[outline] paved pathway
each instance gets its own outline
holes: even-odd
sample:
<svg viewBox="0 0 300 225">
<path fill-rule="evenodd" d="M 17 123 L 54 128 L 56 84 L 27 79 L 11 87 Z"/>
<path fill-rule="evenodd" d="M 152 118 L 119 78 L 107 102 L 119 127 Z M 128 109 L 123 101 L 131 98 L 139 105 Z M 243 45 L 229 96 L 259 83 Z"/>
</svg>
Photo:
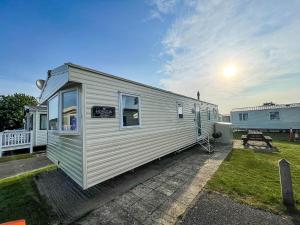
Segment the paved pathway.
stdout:
<svg viewBox="0 0 300 225">
<path fill-rule="evenodd" d="M 25 172 L 40 168 L 48 165 L 51 164 L 51 161 L 47 159 L 46 155 L 47 154 L 44 153 L 40 154 L 36 154 L 34 157 L 25 159 L 16 160 L 0 163 L 0 179 L 12 176 Z"/>
<path fill-rule="evenodd" d="M 197 200 L 193 207 L 186 213 L 182 221 L 177 223 L 180 225 L 228 225 L 256 225 L 260 224 L 265 225 L 295 225 L 290 219 L 286 218 L 261 210 L 252 208 L 250 206 L 238 203 L 229 198 L 217 193 L 211 193 L 204 191 L 199 195 Z"/>
<path fill-rule="evenodd" d="M 211 155 L 205 154 L 196 148 L 186 151 L 186 154 L 179 153 L 186 157 L 179 158 L 170 166 L 166 168 L 160 173 L 152 177 L 145 181 L 138 184 L 121 195 L 115 197 L 111 200 L 99 206 L 88 215 L 75 224 L 87 225 L 91 224 L 141 224 L 145 225 L 162 224 L 175 224 L 179 216 L 183 214 L 189 205 L 194 199 L 217 169 L 221 163 L 231 150 L 231 146 L 218 146 L 215 153 Z"/>
</svg>

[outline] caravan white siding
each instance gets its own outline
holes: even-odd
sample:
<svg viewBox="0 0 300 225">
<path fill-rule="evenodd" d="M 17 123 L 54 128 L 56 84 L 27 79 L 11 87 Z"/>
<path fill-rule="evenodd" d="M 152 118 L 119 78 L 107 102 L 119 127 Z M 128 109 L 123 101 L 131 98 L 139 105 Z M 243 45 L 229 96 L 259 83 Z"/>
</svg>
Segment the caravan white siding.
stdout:
<svg viewBox="0 0 300 225">
<path fill-rule="evenodd" d="M 47 155 L 47 157 L 61 168 L 62 168 L 65 173 L 69 176 L 77 183 L 81 186 L 83 186 L 83 176 L 82 151 L 83 147 L 82 142 L 82 135 L 76 136 L 75 135 L 69 136 L 65 136 L 56 134 L 52 132 L 48 132 Z"/>
<path fill-rule="evenodd" d="M 129 82 L 92 72 L 76 68 L 70 67 L 69 72 L 69 81 L 82 84 L 85 107 L 83 116 L 85 120 L 83 129 L 84 151 L 84 158 L 83 169 L 86 173 L 84 184 L 84 188 L 87 188 L 160 157 L 193 144 L 196 142 L 196 136 L 195 115 L 193 112 L 195 103 L 200 103 L 197 100 Z M 121 92 L 140 96 L 141 118 L 141 126 L 137 128 L 120 128 L 119 96 Z M 73 162 L 78 167 L 81 165 L 80 158 L 81 153 L 79 149 L 82 145 L 78 139 L 75 147 L 74 142 L 67 144 L 55 138 L 49 136 L 50 155 L 58 154 L 65 159 L 65 163 Z M 217 117 L 213 113 L 213 107 L 217 111 L 217 106 L 212 104 L 204 103 L 201 106 L 203 114 L 202 119 L 202 127 L 212 134 L 214 121 L 217 121 Z M 91 110 L 92 106 L 110 106 L 116 108 L 116 118 L 91 118 Z M 183 119 L 177 118 L 177 102 L 183 103 Z M 211 111 L 211 121 L 207 120 L 208 107 Z M 74 175 L 79 178 L 79 174 L 74 171 Z M 62 139 L 65 141 L 72 141 L 68 139 Z M 71 170 L 72 164 L 67 168 Z M 75 152 L 71 156 L 70 152 Z"/>
<path fill-rule="evenodd" d="M 60 167 L 63 171 L 82 187 L 84 187 L 84 178 L 83 180 L 84 175 L 83 166 L 83 137 L 84 129 L 82 129 L 82 118 L 80 118 L 81 123 L 80 128 L 81 126 L 81 131 L 79 135 L 64 135 L 60 134 L 56 131 L 48 130 L 47 156 L 50 160 Z M 60 69 L 57 75 L 54 71 L 54 76 L 65 76 L 69 71 L 61 71 Z M 84 102 L 82 102 L 82 92 L 79 87 L 79 94 L 80 98 L 79 107 L 84 107 Z M 57 79 L 64 83 L 66 78 L 68 81 L 68 77 L 63 79 L 57 78 Z M 62 85 L 62 83 L 58 83 L 57 87 Z M 79 116 L 82 117 L 82 115 Z"/>
</svg>

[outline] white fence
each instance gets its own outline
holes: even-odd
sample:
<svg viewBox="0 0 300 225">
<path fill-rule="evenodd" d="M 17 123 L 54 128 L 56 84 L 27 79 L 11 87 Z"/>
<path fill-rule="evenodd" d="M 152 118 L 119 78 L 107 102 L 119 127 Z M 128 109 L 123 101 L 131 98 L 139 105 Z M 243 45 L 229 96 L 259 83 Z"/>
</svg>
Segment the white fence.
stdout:
<svg viewBox="0 0 300 225">
<path fill-rule="evenodd" d="M 11 131 L 5 131 L 0 133 L 0 157 L 2 156 L 2 152 L 6 151 L 10 151 L 19 149 L 28 148 L 30 149 L 30 153 L 32 153 L 33 149 L 33 133 L 32 131 L 18 130 L 13 130 Z"/>
</svg>

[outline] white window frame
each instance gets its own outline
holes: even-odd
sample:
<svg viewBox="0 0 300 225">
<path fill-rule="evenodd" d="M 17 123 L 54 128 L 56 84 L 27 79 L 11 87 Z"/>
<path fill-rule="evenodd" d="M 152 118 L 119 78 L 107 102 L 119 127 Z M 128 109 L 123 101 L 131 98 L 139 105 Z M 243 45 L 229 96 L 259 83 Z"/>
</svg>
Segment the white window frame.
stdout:
<svg viewBox="0 0 300 225">
<path fill-rule="evenodd" d="M 62 135 L 80 135 L 81 130 L 80 105 L 80 97 L 79 88 L 77 87 L 73 88 L 71 88 L 62 90 L 58 92 L 52 97 L 48 100 L 48 116 L 49 114 L 49 101 L 58 96 L 58 130 L 49 130 L 48 128 L 48 131 Z M 68 131 L 62 130 L 62 107 L 63 107 L 62 103 L 62 99 L 63 93 L 69 92 L 71 91 L 76 91 L 77 93 L 77 97 L 76 101 L 77 107 L 76 106 L 77 118 L 77 124 L 76 131 Z M 48 126 L 49 124 L 49 117 L 48 119 Z"/>
<path fill-rule="evenodd" d="M 182 120 L 184 119 L 184 103 L 180 101 L 176 101 L 176 105 L 177 115 L 177 119 Z M 179 117 L 179 109 L 178 105 L 181 104 L 182 110 L 182 118 Z"/>
<path fill-rule="evenodd" d="M 208 121 L 211 121 L 211 111 L 209 107 L 207 109 L 207 117 Z"/>
<path fill-rule="evenodd" d="M 269 112 L 269 120 L 272 121 L 276 121 L 280 120 L 280 112 L 278 111 L 271 111 L 273 112 Z M 278 113 L 278 119 L 271 119 L 271 113 Z"/>
<path fill-rule="evenodd" d="M 239 113 L 239 121 L 248 121 L 249 115 L 248 113 Z M 247 115 L 247 119 L 244 119 L 244 115 Z"/>
<path fill-rule="evenodd" d="M 39 116 L 39 126 L 38 130 L 43 130 L 41 131 L 46 130 L 48 129 L 48 121 L 49 123 L 48 119 L 48 115 L 45 113 L 40 113 Z M 41 129 L 41 125 L 42 119 L 41 121 L 42 116 L 46 116 L 46 128 L 45 129 Z"/>
<path fill-rule="evenodd" d="M 129 93 L 123 92 L 119 92 L 119 110 L 120 120 L 119 118 L 120 125 L 120 129 L 126 129 L 137 128 L 141 128 L 141 116 L 142 118 L 141 111 L 141 100 L 140 95 L 136 94 Z M 123 126 L 123 111 L 122 100 L 122 96 L 138 97 L 138 107 L 139 121 L 139 125 L 129 126 Z"/>
<path fill-rule="evenodd" d="M 248 121 L 249 115 L 248 113 L 243 113 L 242 119 L 244 120 L 242 121 Z M 247 118 L 245 120 L 244 115 L 247 115 Z"/>
<path fill-rule="evenodd" d="M 239 113 L 239 121 L 243 121 L 243 113 Z"/>
<path fill-rule="evenodd" d="M 60 102 L 59 92 L 57 93 L 50 98 L 48 99 L 47 104 L 47 131 L 55 133 L 58 133 L 59 131 L 59 123 L 60 121 L 59 119 L 60 115 L 59 117 L 60 112 L 59 111 L 60 105 L 59 101 Z M 56 97 L 58 97 L 58 129 L 56 130 L 50 130 L 49 127 L 49 102 Z"/>
</svg>

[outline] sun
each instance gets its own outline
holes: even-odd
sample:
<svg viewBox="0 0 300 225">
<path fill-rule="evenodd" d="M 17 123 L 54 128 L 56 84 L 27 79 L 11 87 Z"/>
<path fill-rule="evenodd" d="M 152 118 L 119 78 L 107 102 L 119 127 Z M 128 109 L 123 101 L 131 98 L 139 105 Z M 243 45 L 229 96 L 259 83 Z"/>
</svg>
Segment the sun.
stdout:
<svg viewBox="0 0 300 225">
<path fill-rule="evenodd" d="M 231 64 L 232 65 L 228 65 L 223 69 L 223 73 L 224 77 L 229 78 L 234 77 L 237 73 L 237 69 L 235 65 Z"/>
</svg>

